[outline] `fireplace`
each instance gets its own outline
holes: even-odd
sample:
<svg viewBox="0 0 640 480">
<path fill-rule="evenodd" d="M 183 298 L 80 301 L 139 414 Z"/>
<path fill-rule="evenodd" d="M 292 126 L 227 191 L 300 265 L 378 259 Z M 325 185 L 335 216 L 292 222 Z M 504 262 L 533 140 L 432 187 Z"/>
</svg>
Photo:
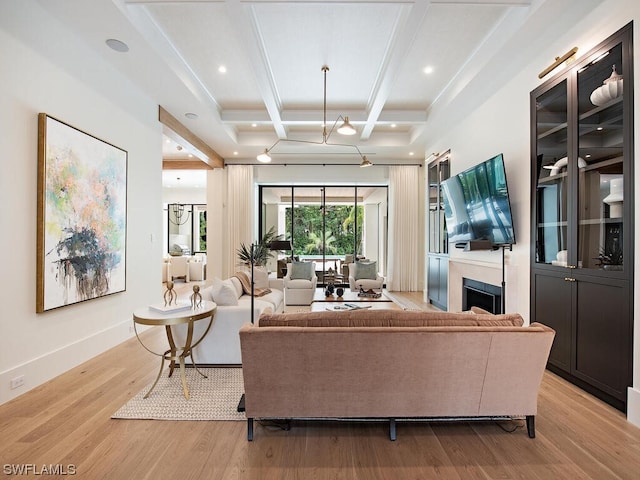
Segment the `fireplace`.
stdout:
<svg viewBox="0 0 640 480">
<path fill-rule="evenodd" d="M 466 278 L 462 278 L 462 300 L 463 310 L 468 310 L 474 306 L 479 307 L 492 313 L 497 314 L 502 313 L 502 291 L 500 286 L 493 285 Z"/>
</svg>

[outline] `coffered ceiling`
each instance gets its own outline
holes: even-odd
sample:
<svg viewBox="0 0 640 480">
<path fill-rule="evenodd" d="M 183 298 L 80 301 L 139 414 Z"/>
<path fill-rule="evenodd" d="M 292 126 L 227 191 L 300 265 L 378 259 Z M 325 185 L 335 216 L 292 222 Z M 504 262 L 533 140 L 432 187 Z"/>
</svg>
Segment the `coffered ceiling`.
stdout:
<svg viewBox="0 0 640 480">
<path fill-rule="evenodd" d="M 518 34 L 573 7 L 577 2 L 558 0 L 163 0 L 41 0 L 42 4 L 95 52 L 144 91 L 228 163 L 255 163 L 257 154 L 281 140 L 271 152 L 274 163 L 360 163 L 359 150 L 375 164 L 415 163 L 423 161 L 431 139 L 429 121 L 435 107 L 446 108 L 482 83 L 481 79 L 499 80 L 487 72 L 506 60 L 514 65 L 527 60 L 515 55 L 505 60 L 497 57 L 497 53 L 521 44 Z M 338 116 L 348 116 L 358 133 L 345 138 L 334 132 L 327 143 L 348 143 L 349 147 L 322 144 L 324 81 L 322 66 L 330 67 L 326 75 L 326 115 L 329 130 Z M 115 52 L 104 43 L 111 37 L 126 43 L 128 52 Z M 189 149 L 176 153 L 176 144 L 166 143 L 165 157 L 183 158 Z"/>
</svg>

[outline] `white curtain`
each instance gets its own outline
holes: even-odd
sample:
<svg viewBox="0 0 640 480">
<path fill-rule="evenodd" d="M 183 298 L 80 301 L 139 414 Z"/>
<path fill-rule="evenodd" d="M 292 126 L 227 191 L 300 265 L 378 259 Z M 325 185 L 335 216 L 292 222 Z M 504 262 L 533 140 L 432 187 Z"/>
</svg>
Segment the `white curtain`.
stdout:
<svg viewBox="0 0 640 480">
<path fill-rule="evenodd" d="M 389 193 L 389 248 L 387 289 L 391 291 L 418 291 L 419 260 L 420 256 L 418 252 L 420 231 L 419 208 L 420 195 L 419 170 L 416 166 L 390 166 L 389 177 L 390 186 Z"/>
<path fill-rule="evenodd" d="M 226 167 L 228 171 L 227 176 L 227 200 L 226 204 L 227 220 L 226 239 L 227 253 L 224 257 L 226 261 L 226 275 L 230 276 L 237 270 L 238 264 L 237 250 L 243 242 L 247 247 L 255 240 L 253 232 L 254 216 L 254 200 L 253 167 L 249 165 L 231 165 Z"/>
</svg>

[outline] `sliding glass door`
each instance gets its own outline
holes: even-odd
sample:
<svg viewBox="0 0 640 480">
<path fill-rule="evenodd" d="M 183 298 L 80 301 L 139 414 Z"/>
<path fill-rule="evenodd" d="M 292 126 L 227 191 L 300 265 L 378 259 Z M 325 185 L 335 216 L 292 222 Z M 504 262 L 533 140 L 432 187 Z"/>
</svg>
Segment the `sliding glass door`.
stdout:
<svg viewBox="0 0 640 480">
<path fill-rule="evenodd" d="M 259 192 L 260 210 L 260 238 L 271 229 L 281 238 L 292 241 L 293 251 L 279 252 L 268 265 L 269 270 L 283 276 L 287 260 L 314 261 L 319 284 L 348 282 L 348 264 L 359 258 L 378 262 L 378 269 L 382 274 L 386 274 L 387 186 L 261 186 Z"/>
</svg>

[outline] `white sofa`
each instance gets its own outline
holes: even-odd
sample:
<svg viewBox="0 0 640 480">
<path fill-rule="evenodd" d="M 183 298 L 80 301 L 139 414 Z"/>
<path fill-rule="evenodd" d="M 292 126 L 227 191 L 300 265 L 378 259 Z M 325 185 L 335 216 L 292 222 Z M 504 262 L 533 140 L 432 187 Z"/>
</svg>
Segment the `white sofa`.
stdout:
<svg viewBox="0 0 640 480">
<path fill-rule="evenodd" d="M 241 356 L 239 334 L 240 327 L 245 323 L 250 322 L 252 317 L 256 323 L 260 315 L 267 312 L 280 313 L 284 312 L 284 299 L 282 279 L 269 279 L 267 273 L 261 269 L 254 269 L 255 288 L 268 288 L 272 291 L 266 295 L 254 298 L 254 310 L 251 316 L 251 296 L 244 293 L 242 285 L 238 278 L 232 277 L 223 281 L 217 278 L 213 279 L 213 284 L 204 288 L 200 292 L 204 300 L 214 301 L 218 304 L 213 325 L 207 335 L 193 351 L 193 360 L 199 365 L 238 365 L 242 363 Z M 186 334 L 186 325 L 180 325 L 173 329 L 177 343 L 185 342 Z M 202 320 L 194 323 L 194 339 L 198 339 L 201 334 L 206 328 L 208 322 Z"/>
</svg>

